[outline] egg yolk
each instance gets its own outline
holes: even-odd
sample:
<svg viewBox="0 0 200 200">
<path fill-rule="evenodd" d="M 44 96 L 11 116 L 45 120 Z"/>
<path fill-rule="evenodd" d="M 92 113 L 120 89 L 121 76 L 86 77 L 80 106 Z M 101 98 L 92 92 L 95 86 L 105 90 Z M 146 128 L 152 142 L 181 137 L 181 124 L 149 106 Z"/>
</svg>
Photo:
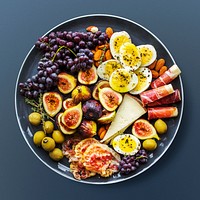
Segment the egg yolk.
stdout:
<svg viewBox="0 0 200 200">
<path fill-rule="evenodd" d="M 144 77 L 144 75 L 140 73 L 136 75 L 138 75 L 138 83 L 134 89 L 134 91 L 139 91 L 143 89 L 145 87 L 146 87 L 147 83 L 147 79 L 145 75 Z"/>
<path fill-rule="evenodd" d="M 105 74 L 111 76 L 112 73 L 117 69 L 119 69 L 123 67 L 119 64 L 113 61 L 111 61 L 105 65 Z"/>
<path fill-rule="evenodd" d="M 117 53 L 119 53 L 120 48 L 122 45 L 123 44 L 126 42 L 130 42 L 130 38 L 129 38 L 126 36 L 120 35 L 122 36 L 117 37 L 114 42 L 114 48 Z"/>
<path fill-rule="evenodd" d="M 153 52 L 148 48 L 146 47 L 144 47 L 140 49 L 140 52 L 142 65 L 144 65 L 150 61 L 153 56 Z"/>
</svg>

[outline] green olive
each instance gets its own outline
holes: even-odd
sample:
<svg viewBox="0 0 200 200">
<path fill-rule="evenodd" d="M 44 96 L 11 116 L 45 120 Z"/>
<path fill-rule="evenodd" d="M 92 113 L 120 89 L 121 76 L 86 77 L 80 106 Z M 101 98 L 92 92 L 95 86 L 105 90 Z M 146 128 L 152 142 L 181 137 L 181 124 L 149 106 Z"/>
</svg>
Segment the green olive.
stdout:
<svg viewBox="0 0 200 200">
<path fill-rule="evenodd" d="M 48 134 L 52 133 L 54 129 L 54 125 L 52 121 L 45 121 L 43 125 L 44 132 L 46 132 Z"/>
<path fill-rule="evenodd" d="M 163 134 L 167 132 L 167 125 L 163 120 L 159 119 L 155 122 L 154 126 L 158 134 Z"/>
<path fill-rule="evenodd" d="M 44 137 L 42 141 L 42 147 L 45 151 L 49 151 L 48 152 L 53 150 L 55 147 L 55 141 L 50 137 Z"/>
<path fill-rule="evenodd" d="M 56 161 L 58 161 L 62 159 L 63 158 L 63 154 L 61 149 L 57 148 L 56 147 L 53 151 L 49 152 L 49 156 L 52 157 L 50 158 Z"/>
<path fill-rule="evenodd" d="M 29 121 L 32 125 L 37 126 L 41 124 L 41 121 L 42 117 L 40 113 L 34 112 L 32 113 L 28 116 Z"/>
<path fill-rule="evenodd" d="M 142 144 L 143 148 L 149 151 L 153 151 L 154 150 L 157 148 L 157 142 L 153 139 L 148 139 L 144 140 Z"/>
<path fill-rule="evenodd" d="M 33 137 L 33 141 L 36 146 L 40 146 L 43 139 L 46 135 L 45 135 L 44 131 L 39 131 L 35 132 L 35 133 Z"/>
<path fill-rule="evenodd" d="M 63 143 L 65 141 L 65 137 L 64 136 L 60 130 L 54 130 L 52 134 L 52 138 L 54 139 L 56 143 Z"/>
</svg>

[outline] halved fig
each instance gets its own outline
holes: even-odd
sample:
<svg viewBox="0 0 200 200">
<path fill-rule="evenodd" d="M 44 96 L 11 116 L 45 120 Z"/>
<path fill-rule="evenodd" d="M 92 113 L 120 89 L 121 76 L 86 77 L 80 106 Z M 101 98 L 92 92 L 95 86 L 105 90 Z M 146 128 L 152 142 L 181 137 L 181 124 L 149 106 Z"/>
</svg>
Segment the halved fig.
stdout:
<svg viewBox="0 0 200 200">
<path fill-rule="evenodd" d="M 117 109 L 117 107 L 121 104 L 122 100 L 122 95 L 119 93 L 115 91 L 110 88 L 106 88 L 108 87 L 100 89 L 99 90 L 99 99 L 102 105 L 105 109 L 109 111 L 113 111 Z"/>
<path fill-rule="evenodd" d="M 96 83 L 98 79 L 97 70 L 96 72 L 96 67 L 93 65 L 91 68 L 84 71 L 80 70 L 82 71 L 79 71 L 78 76 L 78 81 L 82 84 L 86 85 L 90 85 Z"/>
<path fill-rule="evenodd" d="M 56 123 L 59 129 L 63 134 L 67 134 L 67 135 L 75 133 L 76 129 L 70 129 L 65 125 L 63 124 L 61 120 L 62 118 L 63 113 L 61 112 L 62 113 L 58 113 L 56 117 Z"/>
<path fill-rule="evenodd" d="M 62 106 L 62 98 L 60 94 L 56 92 L 47 92 L 43 94 L 43 106 L 46 112 L 49 116 L 53 117 L 61 110 Z"/>
<path fill-rule="evenodd" d="M 116 111 L 108 112 L 110 111 L 104 110 L 103 109 L 103 114 L 98 120 L 99 123 L 102 124 L 108 124 L 112 122 L 115 117 L 116 113 Z"/>
<path fill-rule="evenodd" d="M 65 110 L 69 108 L 77 105 L 73 100 L 72 98 L 68 98 L 64 100 L 63 103 L 63 109 Z"/>
<path fill-rule="evenodd" d="M 64 72 L 60 72 L 62 73 L 58 74 L 58 88 L 61 93 L 66 94 L 70 93 L 76 86 L 77 84 L 77 79 L 73 76 Z"/>
<path fill-rule="evenodd" d="M 67 126 L 67 127 L 71 129 L 75 129 L 80 125 L 82 118 L 83 113 L 82 112 L 82 107 L 81 102 L 77 105 L 72 107 L 67 109 L 68 110 L 65 110 L 61 118 L 62 123 Z"/>
<path fill-rule="evenodd" d="M 99 89 L 105 88 L 106 87 L 110 87 L 109 82 L 105 80 L 102 80 L 98 81 L 96 85 L 95 85 L 92 93 L 92 97 L 96 100 L 99 100 Z"/>
<path fill-rule="evenodd" d="M 85 101 L 91 98 L 91 93 L 90 88 L 84 85 L 80 85 L 78 86 L 72 91 L 71 96 L 74 102 L 77 104 L 83 101 Z"/>
<path fill-rule="evenodd" d="M 143 140 L 151 138 L 156 138 L 156 139 L 160 140 L 159 136 L 157 134 L 156 130 L 152 124 L 148 121 L 144 119 L 139 119 L 135 121 L 132 127 L 132 134 L 134 135 L 139 139 Z"/>
</svg>

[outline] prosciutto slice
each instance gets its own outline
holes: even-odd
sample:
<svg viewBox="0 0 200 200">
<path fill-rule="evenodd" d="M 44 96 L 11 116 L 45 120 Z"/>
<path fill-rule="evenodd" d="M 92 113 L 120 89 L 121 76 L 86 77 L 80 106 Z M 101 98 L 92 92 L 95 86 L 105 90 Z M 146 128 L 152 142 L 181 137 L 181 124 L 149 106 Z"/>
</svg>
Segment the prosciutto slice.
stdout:
<svg viewBox="0 0 200 200">
<path fill-rule="evenodd" d="M 170 106 L 168 107 L 158 107 L 148 108 L 147 113 L 148 111 L 148 120 L 155 119 L 163 118 L 167 118 L 176 117 L 178 115 L 178 111 L 177 107 Z"/>
<path fill-rule="evenodd" d="M 154 88 L 156 88 L 167 84 L 174 80 L 181 72 L 181 71 L 177 65 L 172 65 L 174 66 L 171 66 L 168 70 L 155 80 L 151 83 L 151 87 Z"/>
<path fill-rule="evenodd" d="M 174 90 L 171 84 L 167 84 L 169 85 L 166 85 L 153 89 L 148 90 L 141 93 L 140 96 L 140 97 L 142 101 L 143 105 L 147 105 L 148 104 L 156 101 L 160 99 L 173 93 L 174 91 Z"/>
<path fill-rule="evenodd" d="M 179 89 L 176 89 L 175 92 L 169 95 L 154 102 L 148 104 L 149 107 L 164 105 L 175 103 L 181 101 L 181 97 Z"/>
</svg>

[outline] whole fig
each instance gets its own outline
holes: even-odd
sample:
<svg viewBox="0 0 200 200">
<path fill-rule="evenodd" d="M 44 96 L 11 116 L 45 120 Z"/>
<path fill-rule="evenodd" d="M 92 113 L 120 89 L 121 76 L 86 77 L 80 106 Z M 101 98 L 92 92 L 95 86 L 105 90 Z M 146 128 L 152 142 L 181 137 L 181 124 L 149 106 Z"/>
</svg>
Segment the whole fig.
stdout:
<svg viewBox="0 0 200 200">
<path fill-rule="evenodd" d="M 78 131 L 83 137 L 87 138 L 94 137 L 92 136 L 96 135 L 97 131 L 97 125 L 95 121 L 89 120 L 82 120 L 82 121 L 78 129 Z"/>
</svg>

